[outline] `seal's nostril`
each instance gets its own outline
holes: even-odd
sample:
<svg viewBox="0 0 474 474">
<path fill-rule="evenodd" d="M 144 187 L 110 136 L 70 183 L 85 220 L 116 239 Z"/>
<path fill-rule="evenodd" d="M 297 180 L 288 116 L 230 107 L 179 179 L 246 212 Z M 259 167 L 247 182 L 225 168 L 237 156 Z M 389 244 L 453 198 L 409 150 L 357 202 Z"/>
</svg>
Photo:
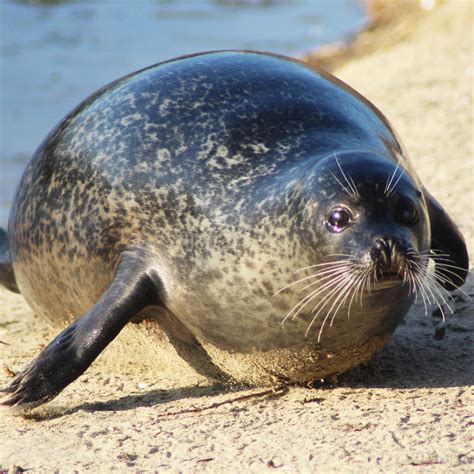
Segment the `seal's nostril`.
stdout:
<svg viewBox="0 0 474 474">
<path fill-rule="evenodd" d="M 374 241 L 370 254 L 373 262 L 377 269 L 383 273 L 400 275 L 404 271 L 406 262 L 408 245 L 404 240 L 390 237 L 376 237 Z"/>
<path fill-rule="evenodd" d="M 388 242 L 389 239 L 381 238 L 375 238 L 370 254 L 373 262 L 379 266 L 384 268 L 390 266 L 391 259 L 392 249 Z"/>
</svg>

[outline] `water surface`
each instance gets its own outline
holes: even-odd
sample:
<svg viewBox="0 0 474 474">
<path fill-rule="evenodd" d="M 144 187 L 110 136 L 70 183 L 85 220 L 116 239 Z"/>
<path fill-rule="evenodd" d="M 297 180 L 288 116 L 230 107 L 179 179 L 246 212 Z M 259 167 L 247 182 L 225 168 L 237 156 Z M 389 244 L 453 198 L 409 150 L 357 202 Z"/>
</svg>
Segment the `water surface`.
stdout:
<svg viewBox="0 0 474 474">
<path fill-rule="evenodd" d="M 146 0 L 33 1 L 0 0 L 0 226 L 6 226 L 12 197 L 26 163 L 47 133 L 79 102 L 101 86 L 129 72 L 178 55 L 207 50 L 224 49 L 256 49 L 294 55 L 326 43 L 340 40 L 360 29 L 365 19 L 365 13 L 358 2 L 350 0 L 250 0 L 244 1 L 220 0 L 172 0 L 168 1 Z"/>
</svg>

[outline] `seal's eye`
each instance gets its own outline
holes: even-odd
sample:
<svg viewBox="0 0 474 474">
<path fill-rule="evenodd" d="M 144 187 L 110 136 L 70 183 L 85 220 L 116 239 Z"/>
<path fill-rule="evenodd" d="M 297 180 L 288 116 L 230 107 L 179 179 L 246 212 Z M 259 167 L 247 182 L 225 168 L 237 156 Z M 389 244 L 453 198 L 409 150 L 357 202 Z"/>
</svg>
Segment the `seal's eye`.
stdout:
<svg viewBox="0 0 474 474">
<path fill-rule="evenodd" d="M 326 221 L 326 225 L 327 229 L 333 232 L 337 233 L 342 231 L 351 223 L 352 219 L 352 215 L 350 211 L 346 208 L 342 207 L 339 207 L 332 209 Z"/>
<path fill-rule="evenodd" d="M 394 213 L 396 220 L 403 224 L 408 226 L 413 225 L 417 223 L 419 218 L 418 212 L 414 204 L 411 200 L 404 198 L 400 198 L 396 203 Z"/>
</svg>

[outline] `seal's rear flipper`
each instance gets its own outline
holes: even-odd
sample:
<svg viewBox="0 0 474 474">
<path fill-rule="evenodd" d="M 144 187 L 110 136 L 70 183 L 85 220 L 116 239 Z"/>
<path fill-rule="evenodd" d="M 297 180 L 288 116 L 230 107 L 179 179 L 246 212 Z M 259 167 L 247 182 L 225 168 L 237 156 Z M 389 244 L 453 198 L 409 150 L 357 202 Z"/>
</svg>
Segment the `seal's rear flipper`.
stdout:
<svg viewBox="0 0 474 474">
<path fill-rule="evenodd" d="M 424 193 L 427 204 L 431 226 L 431 248 L 435 254 L 440 253 L 441 257 L 438 259 L 434 258 L 435 262 L 435 271 L 439 277 L 439 281 L 447 290 L 452 291 L 461 286 L 464 282 L 467 276 L 469 268 L 469 260 L 466 245 L 463 237 L 456 225 L 435 198 L 425 189 Z"/>
<path fill-rule="evenodd" d="M 11 261 L 8 242 L 8 237 L 6 231 L 0 227 L 0 284 L 7 288 L 9 290 L 13 292 L 20 293 L 15 278 Z"/>
<path fill-rule="evenodd" d="M 157 276 L 147 271 L 142 270 L 143 266 L 129 257 L 122 261 L 110 286 L 93 307 L 63 331 L 23 370 L 15 376 L 9 385 L 3 391 L 12 394 L 1 404 L 27 409 L 36 407 L 54 398 L 60 391 L 77 378 L 86 370 L 106 346 L 114 339 L 129 320 L 140 311 L 151 305 L 159 304 L 160 300 L 161 285 Z"/>
</svg>

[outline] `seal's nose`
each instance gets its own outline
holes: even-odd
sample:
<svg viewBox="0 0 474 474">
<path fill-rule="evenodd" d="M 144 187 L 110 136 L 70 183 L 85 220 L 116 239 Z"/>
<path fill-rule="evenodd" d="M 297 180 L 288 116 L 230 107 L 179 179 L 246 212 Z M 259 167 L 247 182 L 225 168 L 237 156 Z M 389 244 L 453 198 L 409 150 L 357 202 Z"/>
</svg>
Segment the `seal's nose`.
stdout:
<svg viewBox="0 0 474 474">
<path fill-rule="evenodd" d="M 370 253 L 371 258 L 376 268 L 385 273 L 393 273 L 402 274 L 404 269 L 407 249 L 407 243 L 400 240 L 389 237 L 376 237 L 374 240 Z"/>
</svg>

